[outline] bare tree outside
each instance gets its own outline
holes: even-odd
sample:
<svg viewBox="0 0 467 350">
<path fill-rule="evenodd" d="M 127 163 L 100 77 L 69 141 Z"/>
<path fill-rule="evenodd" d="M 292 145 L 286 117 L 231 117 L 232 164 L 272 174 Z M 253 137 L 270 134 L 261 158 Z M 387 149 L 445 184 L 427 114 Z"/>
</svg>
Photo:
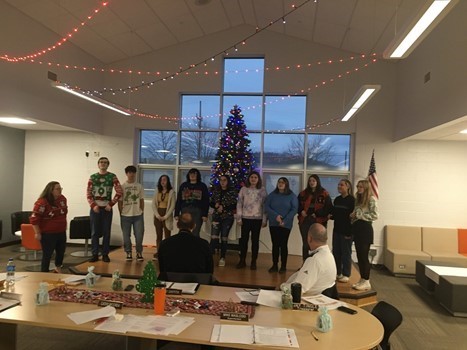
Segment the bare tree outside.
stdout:
<svg viewBox="0 0 467 350">
<path fill-rule="evenodd" d="M 310 135 L 308 139 L 307 148 L 307 160 L 308 166 L 313 165 L 318 165 L 332 167 L 335 156 L 334 144 L 330 142 L 328 136 L 318 135 Z M 298 135 L 291 137 L 286 152 L 287 157 L 304 159 L 305 153 L 304 138 Z"/>
<path fill-rule="evenodd" d="M 152 164 L 156 163 L 159 164 L 174 164 L 176 161 L 176 155 L 177 133 L 176 131 L 143 131 L 141 134 L 141 150 L 140 159 L 141 163 Z"/>
</svg>

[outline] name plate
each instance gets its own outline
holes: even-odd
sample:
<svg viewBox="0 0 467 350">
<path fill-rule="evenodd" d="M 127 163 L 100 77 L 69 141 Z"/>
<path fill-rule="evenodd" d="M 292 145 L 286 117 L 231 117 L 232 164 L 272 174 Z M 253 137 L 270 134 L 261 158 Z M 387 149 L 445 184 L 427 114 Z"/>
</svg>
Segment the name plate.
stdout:
<svg viewBox="0 0 467 350">
<path fill-rule="evenodd" d="M 249 315 L 245 313 L 227 312 L 221 312 L 220 318 L 225 320 L 238 321 L 246 321 L 246 323 L 249 319 Z"/>
<path fill-rule="evenodd" d="M 293 306 L 293 310 L 313 311 L 317 311 L 319 309 L 319 305 L 307 304 L 294 303 Z"/>
<path fill-rule="evenodd" d="M 166 289 L 166 294 L 169 295 L 180 295 L 182 294 L 182 290 L 180 289 Z"/>
<path fill-rule="evenodd" d="M 116 309 L 122 309 L 123 307 L 123 302 L 118 301 L 106 300 L 99 300 L 98 302 L 98 306 L 104 307 L 107 306 L 111 306 L 115 308 Z"/>
</svg>

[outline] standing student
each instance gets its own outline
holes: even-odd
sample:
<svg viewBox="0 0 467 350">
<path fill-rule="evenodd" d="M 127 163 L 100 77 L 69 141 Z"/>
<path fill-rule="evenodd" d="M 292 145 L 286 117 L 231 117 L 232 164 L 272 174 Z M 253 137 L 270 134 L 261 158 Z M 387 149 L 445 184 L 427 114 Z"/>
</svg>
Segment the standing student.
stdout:
<svg viewBox="0 0 467 350">
<path fill-rule="evenodd" d="M 201 180 L 201 175 L 198 169 L 192 167 L 187 174 L 186 181 L 181 184 L 177 195 L 177 199 L 175 207 L 175 219 L 177 219 L 181 213 L 190 212 L 195 223 L 195 226 L 192 232 L 192 234 L 199 237 L 202 223 L 207 221 L 209 206 L 209 193 L 207 187 Z"/>
<path fill-rule="evenodd" d="M 267 196 L 266 190 L 262 186 L 262 182 L 260 174 L 253 170 L 249 175 L 246 181 L 246 185 L 240 189 L 237 205 L 237 224 L 241 226 L 240 251 L 240 260 L 236 267 L 238 269 L 246 267 L 246 256 L 248 248 L 248 244 L 251 231 L 252 251 L 250 270 L 256 270 L 256 264 L 259 248 L 259 239 L 261 228 L 266 226 L 266 216 L 264 210 L 264 203 Z"/>
<path fill-rule="evenodd" d="M 302 238 L 302 253 L 303 261 L 305 261 L 308 256 L 309 248 L 307 240 L 308 230 L 313 223 L 319 223 L 326 227 L 329 213 L 332 206 L 332 202 L 329 193 L 321 186 L 321 182 L 319 176 L 313 173 L 308 179 L 307 187 L 302 191 L 300 193 L 298 197 L 299 205 L 298 213 L 299 227 Z"/>
<path fill-rule="evenodd" d="M 105 262 L 110 262 L 109 254 L 110 248 L 110 240 L 111 226 L 113 214 L 112 207 L 117 204 L 122 195 L 122 191 L 120 183 L 116 175 L 107 170 L 110 163 L 107 157 L 100 157 L 97 163 L 99 170 L 97 173 L 91 175 L 87 184 L 87 200 L 90 206 L 91 233 L 92 255 L 90 262 L 95 262 L 99 260 L 99 238 L 102 237 L 102 260 Z M 112 199 L 112 190 L 115 189 L 115 195 Z"/>
<path fill-rule="evenodd" d="M 234 216 L 237 203 L 237 191 L 231 185 L 229 176 L 221 175 L 219 179 L 219 185 L 214 188 L 210 200 L 210 206 L 214 209 L 214 213 L 212 214 L 211 241 L 210 243 L 212 252 L 214 253 L 216 247 L 219 243 L 219 237 L 221 240 L 221 255 L 218 264 L 219 268 L 225 266 L 225 258 L 227 249 L 229 233 L 234 221 Z"/>
<path fill-rule="evenodd" d="M 354 210 L 350 215 L 352 226 L 352 231 L 361 278 L 360 281 L 353 285 L 352 288 L 359 290 L 367 290 L 372 288 L 369 280 L 371 266 L 368 257 L 371 243 L 373 243 L 374 235 L 372 224 L 378 217 L 377 201 L 373 195 L 370 184 L 368 180 L 360 180 L 357 185 L 357 191 Z"/>
<path fill-rule="evenodd" d="M 154 260 L 159 255 L 157 253 L 164 235 L 164 239 L 165 239 L 171 236 L 171 232 L 173 229 L 173 214 L 175 207 L 175 192 L 172 187 L 169 176 L 165 175 L 161 175 L 158 181 L 152 202 L 152 207 L 154 215 L 154 224 L 156 231 L 156 252 L 154 255 Z"/>
<path fill-rule="evenodd" d="M 331 212 L 330 219 L 334 220 L 333 237 L 332 246 L 333 244 L 332 252 L 336 263 L 337 273 L 337 278 L 338 282 L 348 282 L 351 274 L 351 255 L 352 239 L 350 218 L 350 214 L 353 212 L 355 204 L 355 199 L 353 195 L 352 185 L 350 181 L 346 179 L 341 179 L 338 184 L 338 191 L 340 195 L 335 198 Z"/>
<path fill-rule="evenodd" d="M 121 218 L 121 225 L 123 237 L 124 249 L 126 253 L 126 261 L 132 261 L 132 253 L 131 232 L 132 226 L 135 238 L 136 252 L 136 261 L 143 261 L 144 259 L 142 255 L 143 247 L 144 225 L 144 191 L 142 185 L 136 181 L 136 167 L 132 165 L 125 167 L 125 173 L 127 177 L 127 181 L 122 186 L 123 195 L 118 202 L 118 206 Z"/>
<path fill-rule="evenodd" d="M 55 181 L 51 181 L 46 186 L 35 203 L 32 214 L 30 218 L 30 222 L 33 226 L 35 237 L 41 243 L 43 254 L 41 264 L 41 272 L 49 272 L 50 260 L 55 250 L 55 268 L 54 272 L 60 273 L 63 262 L 66 245 L 66 233 L 67 221 L 66 216 L 68 211 L 67 200 L 62 194 L 62 188 L 59 182 Z"/>
<path fill-rule="evenodd" d="M 296 196 L 290 189 L 289 182 L 286 177 L 279 177 L 275 190 L 268 195 L 265 202 L 265 208 L 268 218 L 270 232 L 272 244 L 272 258 L 273 264 L 269 271 L 270 273 L 279 271 L 280 273 L 285 273 L 287 264 L 288 252 L 288 240 L 293 224 L 293 220 L 298 208 L 298 201 Z M 278 268 L 279 254 L 281 258 L 281 264 L 280 271 Z"/>
</svg>

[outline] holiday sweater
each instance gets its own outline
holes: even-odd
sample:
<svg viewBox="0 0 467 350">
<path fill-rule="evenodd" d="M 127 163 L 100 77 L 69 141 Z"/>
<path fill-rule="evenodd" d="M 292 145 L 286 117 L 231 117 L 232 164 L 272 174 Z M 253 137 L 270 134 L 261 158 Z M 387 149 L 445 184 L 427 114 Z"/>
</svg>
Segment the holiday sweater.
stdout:
<svg viewBox="0 0 467 350">
<path fill-rule="evenodd" d="M 263 224 L 266 224 L 267 220 L 265 211 L 264 210 L 264 203 L 267 196 L 266 190 L 263 188 L 260 189 L 247 187 L 242 187 L 239 194 L 237 205 L 237 221 L 241 221 L 242 218 L 249 219 L 257 219 L 262 220 Z"/>
<path fill-rule="evenodd" d="M 328 218 L 332 205 L 331 199 L 329 193 L 324 189 L 319 193 L 311 193 L 306 189 L 299 193 L 298 199 L 299 203 L 298 214 L 298 218 L 300 225 L 304 220 L 306 218 L 301 215 L 302 211 L 306 212 L 308 216 L 315 214 L 316 218 L 316 222 L 321 224 L 326 225 Z"/>
<path fill-rule="evenodd" d="M 62 233 L 66 231 L 67 225 L 66 215 L 68 211 L 67 200 L 63 195 L 60 195 L 54 202 L 52 206 L 45 198 L 40 198 L 35 202 L 32 215 L 30 217 L 30 223 L 35 226 L 39 226 L 41 233 Z"/>
<path fill-rule="evenodd" d="M 331 209 L 331 217 L 334 221 L 334 225 L 333 232 L 342 235 L 347 236 L 351 235 L 350 231 L 351 227 L 350 215 L 354 209 L 355 203 L 355 198 L 350 195 L 344 197 L 340 196 L 336 197 L 334 201 L 334 205 Z"/>
<path fill-rule="evenodd" d="M 237 201 L 237 191 L 233 188 L 229 188 L 225 190 L 221 189 L 220 187 L 216 187 L 213 191 L 210 200 L 210 205 L 214 210 L 213 217 L 213 221 L 226 219 L 227 218 L 233 218 L 236 209 Z M 222 212 L 218 212 L 218 211 L 215 207 L 217 203 L 221 205 L 223 209 Z"/>
<path fill-rule="evenodd" d="M 185 182 L 180 185 L 175 208 L 174 216 L 178 216 L 184 208 L 191 207 L 195 207 L 200 209 L 202 217 L 207 217 L 209 208 L 209 193 L 207 188 L 205 184 L 201 182 L 195 183 Z"/>
<path fill-rule="evenodd" d="M 107 171 L 105 174 L 96 173 L 92 175 L 88 181 L 87 188 L 87 200 L 91 208 L 96 207 L 94 206 L 105 207 L 108 205 L 112 206 L 116 204 L 122 196 L 122 189 L 119 181 L 116 175 Z M 112 200 L 112 188 L 114 188 L 116 193 Z"/>
</svg>

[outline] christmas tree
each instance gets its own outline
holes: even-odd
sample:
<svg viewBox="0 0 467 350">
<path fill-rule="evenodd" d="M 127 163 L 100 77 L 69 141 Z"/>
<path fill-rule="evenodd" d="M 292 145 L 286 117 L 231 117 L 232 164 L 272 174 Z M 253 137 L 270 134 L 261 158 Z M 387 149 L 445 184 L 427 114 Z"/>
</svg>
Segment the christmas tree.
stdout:
<svg viewBox="0 0 467 350">
<path fill-rule="evenodd" d="M 232 184 L 238 191 L 244 183 L 250 171 L 254 169 L 255 161 L 250 148 L 250 142 L 241 110 L 236 104 L 230 112 L 231 114 L 228 119 L 219 141 L 219 148 L 216 155 L 216 163 L 212 166 L 211 185 L 215 186 L 219 184 L 219 179 L 221 175 L 226 175 L 230 177 Z"/>
</svg>

